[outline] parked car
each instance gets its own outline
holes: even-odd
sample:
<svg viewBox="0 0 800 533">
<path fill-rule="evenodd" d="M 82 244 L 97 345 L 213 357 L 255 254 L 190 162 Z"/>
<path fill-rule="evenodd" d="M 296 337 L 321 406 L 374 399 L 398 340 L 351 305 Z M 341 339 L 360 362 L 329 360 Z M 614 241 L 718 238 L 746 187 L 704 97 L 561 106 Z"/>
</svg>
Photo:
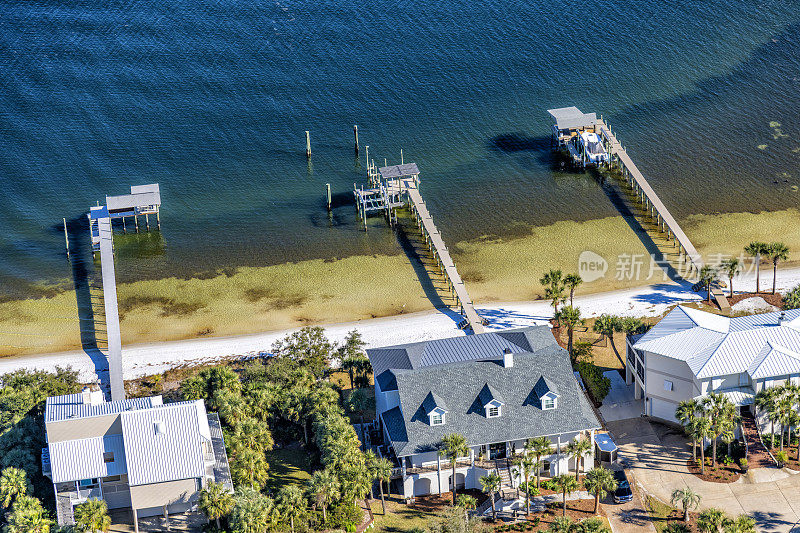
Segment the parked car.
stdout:
<svg viewBox="0 0 800 533">
<path fill-rule="evenodd" d="M 614 493 L 614 499 L 615 503 L 624 503 L 632 500 L 633 496 L 631 488 L 624 470 L 616 470 L 614 473 L 614 477 L 618 483 L 618 487 Z"/>
</svg>

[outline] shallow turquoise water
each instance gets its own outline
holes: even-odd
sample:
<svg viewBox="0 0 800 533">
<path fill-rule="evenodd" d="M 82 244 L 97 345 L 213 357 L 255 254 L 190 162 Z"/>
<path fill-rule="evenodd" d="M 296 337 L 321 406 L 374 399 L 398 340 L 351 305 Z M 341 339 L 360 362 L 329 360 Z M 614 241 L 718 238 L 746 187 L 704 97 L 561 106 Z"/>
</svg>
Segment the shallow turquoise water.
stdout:
<svg viewBox="0 0 800 533">
<path fill-rule="evenodd" d="M 604 114 L 676 217 L 705 212 L 777 209 L 799 204 L 791 185 L 800 185 L 800 127 L 800 2 L 647 1 L 593 0 L 582 2 L 431 2 L 276 1 L 272 2 L 91 2 L 87 1 L 2 2 L 0 17 L 0 293 L 26 291 L 26 282 L 69 277 L 60 227 L 62 216 L 71 221 L 74 244 L 89 245 L 80 228 L 84 212 L 107 194 L 124 194 L 131 184 L 160 182 L 163 196 L 163 234 L 156 244 L 118 243 L 121 279 L 191 274 L 228 266 L 267 264 L 309 258 L 398 251 L 393 234 L 378 223 L 366 235 L 358 229 L 348 191 L 363 178 L 364 144 L 377 161 L 416 160 L 423 172 L 423 192 L 447 242 L 568 219 L 587 219 L 617 214 L 601 186 L 584 176 L 553 172 L 547 146 L 550 107 L 569 105 Z M 333 185 L 337 205 L 330 219 L 324 207 L 324 183 Z M 352 124 L 359 124 L 362 159 L 353 159 Z M 304 157 L 304 130 L 311 130 L 313 151 L 311 167 Z"/>
</svg>

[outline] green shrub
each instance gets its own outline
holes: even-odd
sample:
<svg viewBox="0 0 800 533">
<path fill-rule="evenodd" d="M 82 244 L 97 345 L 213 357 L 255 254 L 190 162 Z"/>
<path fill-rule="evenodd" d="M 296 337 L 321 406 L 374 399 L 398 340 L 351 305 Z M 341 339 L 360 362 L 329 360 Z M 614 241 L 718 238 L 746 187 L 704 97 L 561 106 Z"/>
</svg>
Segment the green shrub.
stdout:
<svg viewBox="0 0 800 533">
<path fill-rule="evenodd" d="M 783 298 L 783 305 L 784 309 L 793 309 L 800 308 L 800 285 L 797 285 L 788 292 Z"/>
<path fill-rule="evenodd" d="M 605 377 L 599 367 L 590 362 L 585 361 L 577 362 L 577 368 L 589 392 L 597 402 L 602 402 L 610 390 L 611 383 L 609 378 Z"/>
</svg>

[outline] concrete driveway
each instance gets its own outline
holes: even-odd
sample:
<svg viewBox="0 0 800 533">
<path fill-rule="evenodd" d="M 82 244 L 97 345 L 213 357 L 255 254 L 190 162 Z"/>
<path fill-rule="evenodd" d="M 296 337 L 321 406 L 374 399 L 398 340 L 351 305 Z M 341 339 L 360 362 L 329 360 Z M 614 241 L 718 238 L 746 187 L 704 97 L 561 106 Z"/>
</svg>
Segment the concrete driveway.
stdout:
<svg viewBox="0 0 800 533">
<path fill-rule="evenodd" d="M 634 385 L 626 385 L 624 380 L 618 371 L 612 370 L 604 372 L 604 376 L 609 378 L 611 382 L 611 387 L 599 410 L 606 421 L 613 421 L 639 417 L 643 412 L 643 400 L 634 400 Z"/>
<path fill-rule="evenodd" d="M 668 503 L 673 490 L 688 486 L 701 495 L 700 510 L 716 506 L 730 515 L 749 514 L 755 518 L 760 532 L 800 532 L 800 475 L 793 475 L 775 468 L 762 468 L 751 470 L 748 475 L 735 483 L 727 484 L 706 482 L 689 473 L 685 463 L 692 456 L 687 440 L 679 428 L 650 422 L 644 417 L 632 419 L 611 421 L 607 425 L 620 449 L 619 454 L 621 461 L 632 470 L 635 478 L 649 494 Z"/>
</svg>

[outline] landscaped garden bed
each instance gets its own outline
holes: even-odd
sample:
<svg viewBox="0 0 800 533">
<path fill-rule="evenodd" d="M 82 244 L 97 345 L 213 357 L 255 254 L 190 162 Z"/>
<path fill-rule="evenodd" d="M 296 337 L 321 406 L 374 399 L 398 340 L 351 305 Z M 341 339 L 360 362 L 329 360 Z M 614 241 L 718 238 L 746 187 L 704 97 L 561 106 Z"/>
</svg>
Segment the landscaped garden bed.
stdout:
<svg viewBox="0 0 800 533">
<path fill-rule="evenodd" d="M 562 517 L 563 513 L 563 505 L 562 501 L 550 502 L 544 511 L 529 514 L 526 519 L 522 518 L 515 522 L 501 522 L 499 518 L 494 524 L 494 532 L 548 531 L 557 518 Z M 594 499 L 586 499 L 582 500 L 567 500 L 566 517 L 575 522 L 591 518 L 596 516 L 608 526 L 602 505 L 599 509 L 600 515 L 594 515 Z"/>
</svg>

